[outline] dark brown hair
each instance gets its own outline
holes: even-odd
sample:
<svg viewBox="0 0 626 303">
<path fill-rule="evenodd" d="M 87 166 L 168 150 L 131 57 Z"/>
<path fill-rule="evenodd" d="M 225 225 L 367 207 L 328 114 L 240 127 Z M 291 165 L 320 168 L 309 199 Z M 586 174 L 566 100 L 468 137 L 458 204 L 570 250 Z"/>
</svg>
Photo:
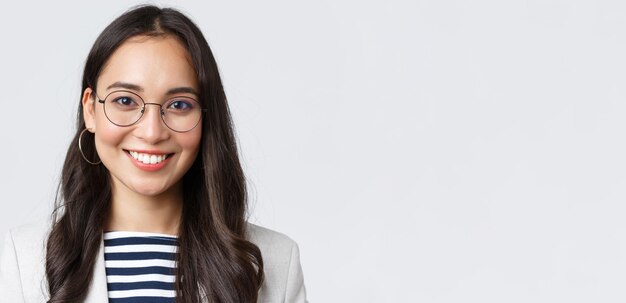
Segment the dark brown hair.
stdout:
<svg viewBox="0 0 626 303">
<path fill-rule="evenodd" d="M 106 27 L 96 40 L 87 58 L 83 76 L 81 93 L 88 87 L 95 89 L 98 77 L 111 54 L 126 40 L 137 35 L 158 36 L 171 36 L 179 39 L 189 53 L 200 88 L 200 101 L 203 107 L 208 109 L 202 120 L 202 135 L 200 151 L 193 165 L 183 177 L 183 208 L 178 240 L 180 244 L 176 284 L 177 302 L 255 302 L 264 277 L 262 256 L 258 247 L 245 239 L 247 196 L 244 176 L 240 163 L 230 114 L 217 66 L 208 44 L 198 27 L 187 17 L 175 9 L 150 6 L 138 6 L 123 14 Z M 103 228 L 109 211 L 111 194 L 110 174 L 104 165 L 92 165 L 83 160 L 78 149 L 79 135 L 85 127 L 82 104 L 79 104 L 75 134 L 66 156 L 53 216 L 53 226 L 47 242 L 46 259 L 46 275 L 50 297 L 49 302 L 79 302 L 85 299 L 92 277 L 95 261 L 101 244 Z M 81 142 L 86 157 L 95 161 L 98 157 L 93 141 L 93 134 L 85 132 Z"/>
</svg>

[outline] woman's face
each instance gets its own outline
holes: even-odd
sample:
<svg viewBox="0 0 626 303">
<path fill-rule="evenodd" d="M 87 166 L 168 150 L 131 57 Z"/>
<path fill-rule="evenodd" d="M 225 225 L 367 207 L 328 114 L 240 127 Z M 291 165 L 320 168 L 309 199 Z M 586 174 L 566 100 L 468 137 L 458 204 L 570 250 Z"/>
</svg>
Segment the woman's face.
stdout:
<svg viewBox="0 0 626 303">
<path fill-rule="evenodd" d="M 144 114 L 138 122 L 130 126 L 120 127 L 110 122 L 105 115 L 103 104 L 93 100 L 94 92 L 88 87 L 83 94 L 83 111 L 87 128 L 95 134 L 95 145 L 100 159 L 110 172 L 114 189 L 126 189 L 144 196 L 156 196 L 179 185 L 183 176 L 191 166 L 198 154 L 202 128 L 200 123 L 190 131 L 181 133 L 173 131 L 166 126 L 161 118 L 158 106 L 146 105 Z M 138 95 L 147 103 L 169 104 L 173 96 L 184 96 L 199 100 L 197 79 L 188 54 L 179 41 L 171 36 L 159 37 L 136 36 L 127 40 L 110 56 L 97 81 L 97 98 L 103 100 L 112 92 L 122 90 L 132 91 Z M 188 92 L 168 94 L 172 89 L 185 88 Z"/>
</svg>

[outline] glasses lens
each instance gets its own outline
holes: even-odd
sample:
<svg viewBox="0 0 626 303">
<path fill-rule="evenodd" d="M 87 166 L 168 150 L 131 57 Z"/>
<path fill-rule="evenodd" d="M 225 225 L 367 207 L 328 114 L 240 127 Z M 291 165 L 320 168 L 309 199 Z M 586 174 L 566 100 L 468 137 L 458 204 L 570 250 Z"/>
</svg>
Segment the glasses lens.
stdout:
<svg viewBox="0 0 626 303">
<path fill-rule="evenodd" d="M 201 119 L 202 111 L 200 104 L 193 99 L 185 97 L 175 97 L 162 105 L 164 114 L 163 119 L 167 126 L 173 130 L 179 132 L 185 132 L 191 130 L 198 124 Z"/>
<path fill-rule="evenodd" d="M 108 119 L 114 124 L 120 126 L 129 126 L 137 122 L 142 116 L 145 104 L 142 98 L 136 94 L 128 91 L 115 91 L 108 95 L 104 103 L 104 112 Z M 169 100 L 161 106 L 163 115 L 162 116 L 163 122 L 171 129 L 178 132 L 185 132 L 191 130 L 200 122 L 202 114 L 202 109 L 199 103 L 195 100 L 191 98 L 182 96 L 173 98 Z M 157 104 L 149 103 L 148 105 L 159 105 Z"/>
<path fill-rule="evenodd" d="M 126 126 L 131 125 L 138 121 L 142 114 L 143 100 L 136 94 L 126 91 L 117 91 L 107 95 L 104 105 L 105 114 L 111 122 L 119 126 Z"/>
</svg>

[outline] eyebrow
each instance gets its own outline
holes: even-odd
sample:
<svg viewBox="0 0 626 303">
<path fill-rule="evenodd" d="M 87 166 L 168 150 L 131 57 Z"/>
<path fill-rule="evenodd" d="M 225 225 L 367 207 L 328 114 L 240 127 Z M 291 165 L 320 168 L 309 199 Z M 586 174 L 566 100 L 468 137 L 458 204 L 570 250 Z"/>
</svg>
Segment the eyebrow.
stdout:
<svg viewBox="0 0 626 303">
<path fill-rule="evenodd" d="M 144 89 L 140 86 L 135 84 L 124 82 L 118 81 L 114 83 L 107 87 L 107 92 L 109 89 L 116 88 L 120 88 L 132 90 L 142 92 L 144 92 Z M 165 94 L 170 95 L 182 93 L 188 93 L 193 94 L 199 97 L 199 93 L 194 89 L 190 87 L 176 87 L 169 89 Z"/>
</svg>

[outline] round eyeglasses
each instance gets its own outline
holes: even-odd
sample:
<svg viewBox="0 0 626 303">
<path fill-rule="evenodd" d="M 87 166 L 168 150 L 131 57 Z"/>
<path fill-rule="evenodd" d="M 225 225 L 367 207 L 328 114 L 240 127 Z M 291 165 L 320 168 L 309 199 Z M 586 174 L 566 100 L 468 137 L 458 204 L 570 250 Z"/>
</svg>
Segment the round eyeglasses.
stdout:
<svg viewBox="0 0 626 303">
<path fill-rule="evenodd" d="M 203 114 L 206 110 L 201 107 L 198 101 L 186 96 L 178 96 L 170 98 L 164 104 L 152 103 L 146 103 L 140 96 L 133 92 L 125 90 L 118 90 L 110 93 L 102 100 L 96 95 L 97 101 L 103 104 L 104 113 L 108 120 L 115 125 L 122 127 L 130 126 L 138 122 L 145 112 L 146 105 L 155 105 L 159 107 L 161 119 L 168 128 L 176 132 L 188 132 L 197 126 L 201 120 Z"/>
</svg>

